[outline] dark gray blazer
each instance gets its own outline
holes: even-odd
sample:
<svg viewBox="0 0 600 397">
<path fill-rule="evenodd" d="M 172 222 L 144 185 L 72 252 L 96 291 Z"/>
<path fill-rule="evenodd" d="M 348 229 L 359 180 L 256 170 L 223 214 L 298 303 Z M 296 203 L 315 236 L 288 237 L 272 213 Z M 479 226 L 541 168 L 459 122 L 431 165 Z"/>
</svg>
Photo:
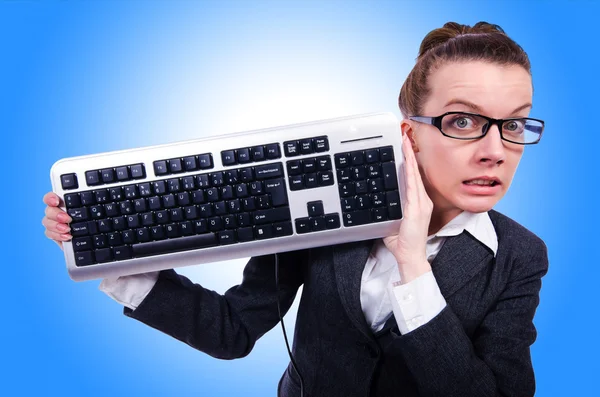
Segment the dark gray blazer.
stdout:
<svg viewBox="0 0 600 397">
<path fill-rule="evenodd" d="M 536 330 L 532 322 L 538 303 L 542 277 L 548 270 L 547 247 L 540 238 L 503 214 L 490 209 L 489 214 L 498 236 L 497 256 L 466 231 L 455 237 L 448 237 L 432 264 L 432 269 L 447 305 L 433 320 L 402 336 L 394 322 L 386 338 L 375 337 L 365 320 L 360 303 L 360 280 L 373 240 L 304 250 L 279 254 L 279 277 L 282 311 L 287 312 L 300 286 L 304 285 L 296 322 L 292 353 L 303 377 L 305 396 L 445 396 L 533 396 L 535 384 L 529 348 L 536 338 Z M 204 288 L 171 270 L 162 271 L 155 286 L 135 311 L 124 307 L 124 314 L 140 321 L 216 358 L 233 359 L 248 355 L 258 339 L 279 322 L 276 300 L 274 255 L 251 258 L 244 270 L 242 283 L 231 288 L 223 295 Z M 300 396 L 298 376 L 289 364 L 279 384 L 278 394 L 285 397 Z"/>
</svg>

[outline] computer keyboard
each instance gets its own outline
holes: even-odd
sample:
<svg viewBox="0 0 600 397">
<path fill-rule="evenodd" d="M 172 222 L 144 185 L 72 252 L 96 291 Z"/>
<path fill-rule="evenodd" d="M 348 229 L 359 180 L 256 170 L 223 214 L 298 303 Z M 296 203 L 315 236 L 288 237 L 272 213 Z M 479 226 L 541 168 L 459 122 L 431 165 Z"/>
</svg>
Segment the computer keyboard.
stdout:
<svg viewBox="0 0 600 397">
<path fill-rule="evenodd" d="M 71 228 L 72 240 L 63 244 L 68 273 L 74 281 L 113 277 L 225 260 L 382 237 L 398 231 L 406 191 L 402 178 L 403 157 L 399 122 L 392 113 L 377 113 L 208 137 L 202 139 L 61 159 L 51 167 L 52 190 L 63 199 L 60 207 L 72 217 Z"/>
</svg>

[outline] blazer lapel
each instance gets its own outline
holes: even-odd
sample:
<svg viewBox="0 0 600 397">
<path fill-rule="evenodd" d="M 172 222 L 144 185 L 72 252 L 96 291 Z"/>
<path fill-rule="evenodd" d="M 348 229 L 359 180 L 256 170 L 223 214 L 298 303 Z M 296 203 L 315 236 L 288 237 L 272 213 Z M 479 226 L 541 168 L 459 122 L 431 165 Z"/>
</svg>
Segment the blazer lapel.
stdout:
<svg viewBox="0 0 600 397">
<path fill-rule="evenodd" d="M 361 307 L 360 297 L 361 281 L 363 270 L 371 250 L 374 240 L 361 241 L 333 246 L 333 259 L 336 282 L 340 298 L 347 313 L 354 325 L 368 337 L 372 337 L 369 326 L 367 323 Z"/>
<path fill-rule="evenodd" d="M 447 238 L 442 247 L 431 264 L 432 270 L 442 294 L 447 299 L 465 284 L 483 268 L 489 261 L 493 259 L 493 251 L 480 242 L 467 231 L 465 229 L 461 234 Z"/>
<path fill-rule="evenodd" d="M 493 252 L 473 237 L 466 229 L 461 234 L 447 238 L 431 265 L 434 274 L 442 295 L 447 299 L 467 282 L 493 258 Z M 349 317 L 355 326 L 369 338 L 373 336 L 370 327 L 367 323 L 361 307 L 360 294 L 362 273 L 372 247 L 374 240 L 355 242 L 333 246 L 333 259 L 336 282 L 341 301 Z"/>
</svg>

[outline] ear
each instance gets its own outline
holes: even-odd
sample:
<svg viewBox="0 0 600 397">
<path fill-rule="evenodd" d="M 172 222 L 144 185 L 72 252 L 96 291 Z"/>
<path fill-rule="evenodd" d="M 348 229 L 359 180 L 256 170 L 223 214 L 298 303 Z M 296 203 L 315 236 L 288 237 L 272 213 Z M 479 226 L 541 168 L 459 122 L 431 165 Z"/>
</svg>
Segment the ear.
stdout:
<svg viewBox="0 0 600 397">
<path fill-rule="evenodd" d="M 416 139 L 415 128 L 414 122 L 411 120 L 405 119 L 401 121 L 401 128 L 402 134 L 407 136 L 407 137 L 410 141 L 414 153 L 417 153 L 419 151 Z"/>
</svg>

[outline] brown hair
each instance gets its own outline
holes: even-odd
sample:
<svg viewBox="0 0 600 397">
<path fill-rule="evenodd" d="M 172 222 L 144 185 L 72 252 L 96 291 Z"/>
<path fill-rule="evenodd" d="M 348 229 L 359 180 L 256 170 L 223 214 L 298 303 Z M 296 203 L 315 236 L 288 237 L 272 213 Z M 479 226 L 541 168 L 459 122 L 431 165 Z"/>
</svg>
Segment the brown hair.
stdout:
<svg viewBox="0 0 600 397">
<path fill-rule="evenodd" d="M 400 109 L 404 117 L 419 115 L 430 92 L 428 84 L 428 78 L 432 72 L 446 62 L 483 61 L 503 65 L 520 65 L 531 75 L 531 69 L 529 59 L 522 47 L 508 37 L 500 26 L 484 22 L 478 22 L 473 27 L 452 22 L 448 22 L 442 28 L 434 29 L 422 41 L 418 57 L 415 65 L 402 86 L 398 100 Z"/>
</svg>

